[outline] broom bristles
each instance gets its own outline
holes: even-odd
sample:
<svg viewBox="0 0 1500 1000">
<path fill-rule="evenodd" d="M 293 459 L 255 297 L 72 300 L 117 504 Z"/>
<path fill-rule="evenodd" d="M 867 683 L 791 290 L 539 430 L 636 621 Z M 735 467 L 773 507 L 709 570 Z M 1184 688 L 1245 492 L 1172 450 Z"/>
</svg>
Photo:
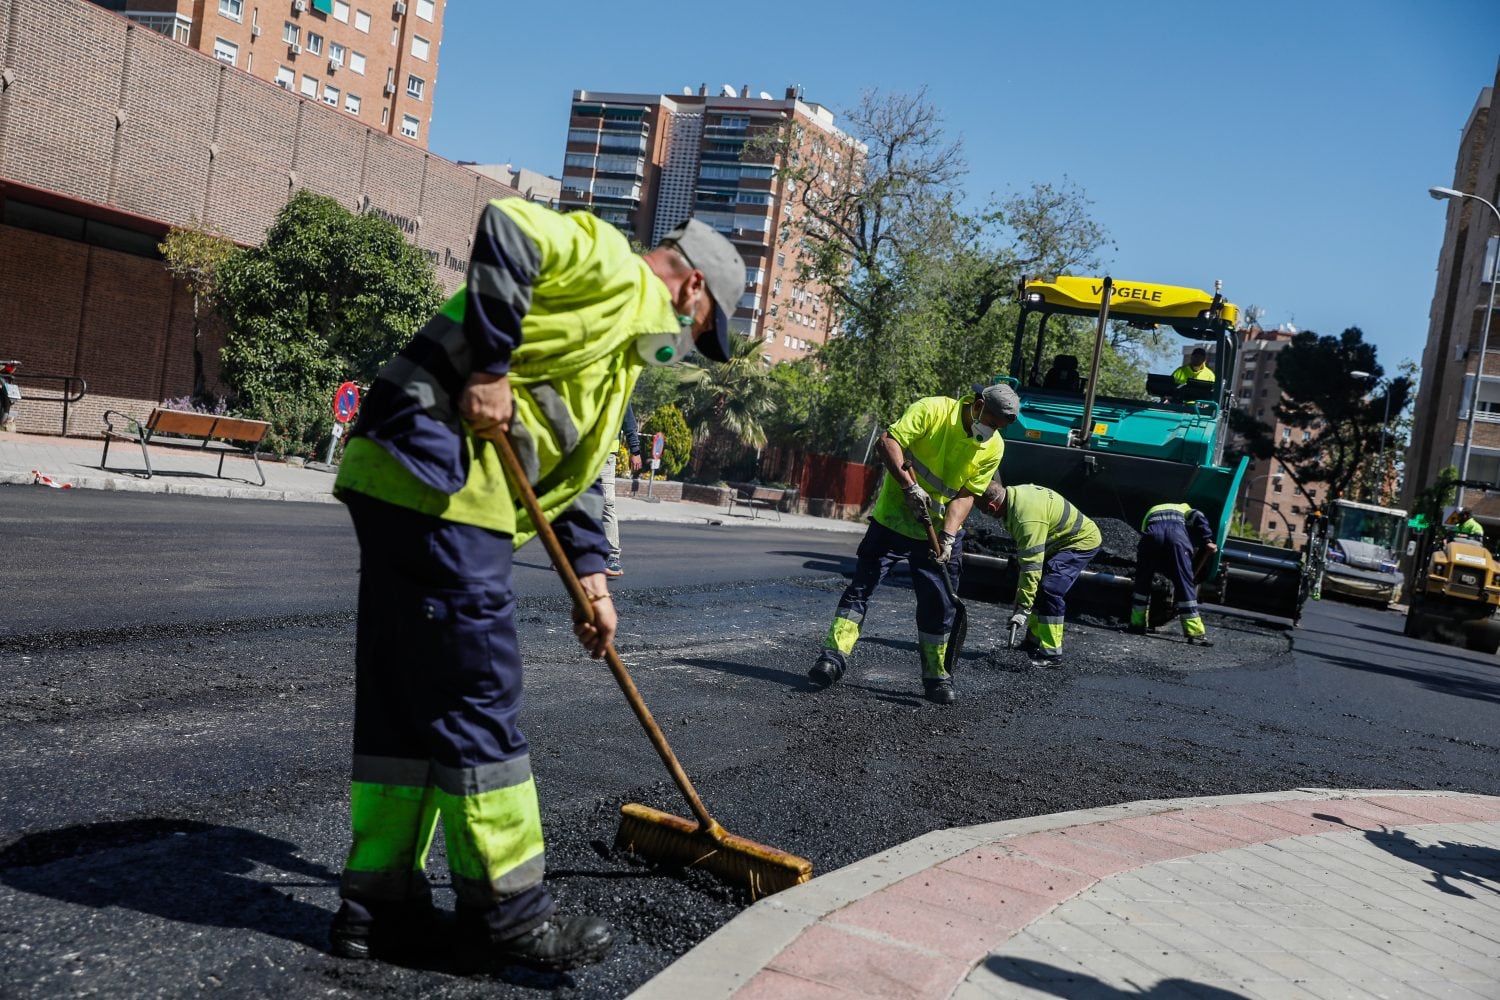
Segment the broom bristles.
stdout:
<svg viewBox="0 0 1500 1000">
<path fill-rule="evenodd" d="M 615 843 L 616 847 L 669 867 L 693 867 L 709 872 L 727 883 L 745 888 L 757 899 L 810 880 L 813 868 L 808 860 L 718 829 L 712 832 L 689 820 L 636 803 L 626 803 L 621 810 L 621 821 Z"/>
</svg>

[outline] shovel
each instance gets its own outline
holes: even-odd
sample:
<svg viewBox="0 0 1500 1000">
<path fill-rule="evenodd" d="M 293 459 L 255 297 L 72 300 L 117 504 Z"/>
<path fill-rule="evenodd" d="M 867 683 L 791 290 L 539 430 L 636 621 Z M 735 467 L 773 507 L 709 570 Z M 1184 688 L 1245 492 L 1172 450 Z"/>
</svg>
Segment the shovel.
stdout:
<svg viewBox="0 0 1500 1000">
<path fill-rule="evenodd" d="M 967 636 L 968 626 L 968 619 L 966 607 L 959 599 L 948 572 L 948 567 L 940 561 L 941 545 L 929 514 L 922 519 L 925 526 L 934 558 L 938 562 L 939 574 L 943 581 L 946 592 L 955 609 L 954 619 L 944 657 L 944 669 L 950 676 L 954 673 Z M 908 471 L 911 467 L 908 462 L 905 467 Z"/>
</svg>

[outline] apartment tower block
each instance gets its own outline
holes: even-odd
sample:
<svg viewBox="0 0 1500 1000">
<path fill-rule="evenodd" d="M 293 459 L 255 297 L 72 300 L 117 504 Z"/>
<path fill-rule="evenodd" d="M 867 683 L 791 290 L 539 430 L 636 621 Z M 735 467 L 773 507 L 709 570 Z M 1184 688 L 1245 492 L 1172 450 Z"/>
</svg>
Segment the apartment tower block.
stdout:
<svg viewBox="0 0 1500 1000">
<path fill-rule="evenodd" d="M 124 15 L 132 21 L 299 95 L 322 102 L 392 136 L 427 147 L 446 0 L 93 0 L 97 5 Z"/>
<path fill-rule="evenodd" d="M 828 289 L 801 276 L 803 207 L 795 183 L 781 174 L 789 156 L 804 164 L 820 164 L 824 159 L 863 155 L 863 147 L 836 127 L 831 111 L 803 101 L 793 86 L 779 99 L 726 85 L 717 97 L 704 87 L 678 95 L 574 91 L 563 167 L 560 209 L 590 211 L 621 229 L 643 247 L 650 247 L 681 222 L 693 216 L 724 234 L 740 249 L 748 271 L 744 295 L 733 311 L 736 330 L 761 342 L 763 358 L 772 363 L 802 357 L 831 336 L 838 326 Z M 775 147 L 755 144 L 754 139 L 789 127 L 792 142 Z"/>
</svg>

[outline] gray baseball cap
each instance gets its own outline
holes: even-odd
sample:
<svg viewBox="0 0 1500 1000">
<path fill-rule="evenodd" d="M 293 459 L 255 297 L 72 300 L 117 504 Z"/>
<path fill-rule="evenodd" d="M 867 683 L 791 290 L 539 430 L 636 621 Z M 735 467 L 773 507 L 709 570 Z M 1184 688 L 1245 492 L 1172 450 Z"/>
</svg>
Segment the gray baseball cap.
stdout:
<svg viewBox="0 0 1500 1000">
<path fill-rule="evenodd" d="M 719 362 L 728 361 L 731 355 L 730 320 L 745 290 L 745 265 L 740 253 L 729 240 L 710 226 L 696 219 L 689 219 L 665 235 L 664 242 L 673 242 L 691 266 L 704 274 L 707 288 L 715 308 L 715 327 L 713 331 L 698 338 L 697 347 L 706 357 Z"/>
<path fill-rule="evenodd" d="M 973 389 L 975 397 L 983 400 L 985 411 L 997 418 L 1014 420 L 1019 416 L 1020 400 L 1014 389 L 1007 384 L 999 383 L 988 386 L 974 384 Z"/>
</svg>

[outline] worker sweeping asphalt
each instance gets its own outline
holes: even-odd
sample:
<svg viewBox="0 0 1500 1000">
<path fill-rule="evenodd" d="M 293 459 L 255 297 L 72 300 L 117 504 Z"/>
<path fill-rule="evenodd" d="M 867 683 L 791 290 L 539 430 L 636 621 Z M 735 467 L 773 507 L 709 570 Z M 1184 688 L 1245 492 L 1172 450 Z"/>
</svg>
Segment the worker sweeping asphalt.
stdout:
<svg viewBox="0 0 1500 1000">
<path fill-rule="evenodd" d="M 601 526 L 600 468 L 616 447 L 626 405 L 643 366 L 677 362 L 696 349 L 717 362 L 730 357 L 730 316 L 744 289 L 744 265 L 731 242 L 696 220 L 675 228 L 657 248 L 637 257 L 623 234 L 588 213 L 560 214 L 518 198 L 491 201 L 479 220 L 464 288 L 380 372 L 360 412 L 336 481 L 337 496 L 349 506 L 360 548 L 353 767 L 350 804 L 353 840 L 341 881 L 342 904 L 330 931 L 333 952 L 352 959 L 425 951 L 435 914 L 424 866 L 438 817 L 442 818 L 458 911 L 453 937 L 462 965 L 483 968 L 515 963 L 559 971 L 600 960 L 612 943 L 612 929 L 595 914 L 557 919 L 544 876 L 544 841 L 527 740 L 521 729 L 522 665 L 514 621 L 513 550 L 538 531 L 510 490 L 496 443 L 507 438 L 594 610 L 575 616 L 577 639 L 597 659 L 609 648 L 618 623 L 604 577 L 609 547 Z"/>
<path fill-rule="evenodd" d="M 1161 571 L 1171 579 L 1175 593 L 1176 609 L 1186 640 L 1192 644 L 1211 646 L 1197 603 L 1196 577 L 1198 559 L 1217 551 L 1212 528 L 1205 514 L 1184 503 L 1161 503 L 1148 509 L 1141 526 L 1142 535 L 1137 548 L 1136 567 L 1128 632 L 1135 634 L 1146 634 L 1154 574 Z"/>
<path fill-rule="evenodd" d="M 1009 623 L 1012 635 L 1025 630 L 1027 637 L 1020 645 L 1036 665 L 1057 666 L 1061 663 L 1067 592 L 1099 550 L 1103 538 L 1095 523 L 1054 490 L 1028 483 L 1005 487 L 998 478 L 986 487 L 980 499 L 980 510 L 1003 521 L 1016 546 L 1019 574 L 1014 607 Z"/>
<path fill-rule="evenodd" d="M 948 595 L 949 584 L 956 591 L 962 552 L 963 524 L 974 504 L 974 498 L 995 475 L 1004 450 L 1000 432 L 1016 420 L 1020 401 L 1011 387 L 999 384 L 976 389 L 961 399 L 930 397 L 917 400 L 879 437 L 876 447 L 886 471 L 867 531 L 858 549 L 855 574 L 842 596 L 820 654 L 808 674 L 819 687 L 831 686 L 844 676 L 864 622 L 870 598 L 890 569 L 902 559 L 908 561 L 916 593 L 919 650 L 925 698 L 938 704 L 952 704 L 957 698 L 952 678 L 944 663 L 955 609 Z M 942 524 L 936 554 L 930 546 L 928 531 L 931 524 Z"/>
</svg>

